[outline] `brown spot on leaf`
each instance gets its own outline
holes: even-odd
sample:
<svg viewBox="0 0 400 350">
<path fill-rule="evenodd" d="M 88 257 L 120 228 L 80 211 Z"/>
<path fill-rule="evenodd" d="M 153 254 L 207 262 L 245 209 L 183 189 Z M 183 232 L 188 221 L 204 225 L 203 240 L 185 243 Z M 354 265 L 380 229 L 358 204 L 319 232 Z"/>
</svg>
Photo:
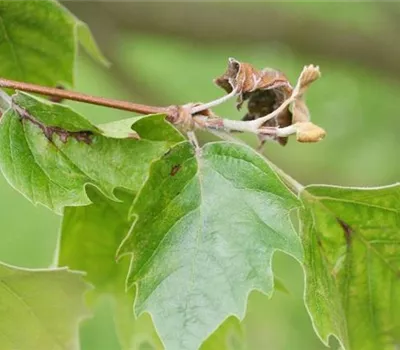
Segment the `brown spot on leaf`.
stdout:
<svg viewBox="0 0 400 350">
<path fill-rule="evenodd" d="M 179 164 L 174 165 L 171 169 L 170 174 L 171 176 L 175 176 L 180 169 L 181 169 L 181 165 Z"/>
<path fill-rule="evenodd" d="M 350 226 L 350 225 L 346 223 L 346 222 L 341 219 L 337 217 L 336 218 L 337 222 L 338 222 L 342 229 L 343 229 L 347 245 L 349 246 L 351 243 L 353 230 Z"/>
<path fill-rule="evenodd" d="M 53 135 L 55 134 L 59 136 L 61 142 L 66 143 L 70 137 L 75 138 L 77 141 L 86 143 L 87 144 L 91 144 L 92 142 L 91 136 L 94 134 L 90 131 L 69 131 L 59 127 L 55 126 L 48 126 L 39 121 L 35 118 L 27 111 L 18 105 L 13 104 L 13 109 L 17 112 L 20 117 L 21 122 L 27 121 L 35 125 L 41 129 L 43 133 L 50 142 L 54 141 L 53 140 Z"/>
</svg>

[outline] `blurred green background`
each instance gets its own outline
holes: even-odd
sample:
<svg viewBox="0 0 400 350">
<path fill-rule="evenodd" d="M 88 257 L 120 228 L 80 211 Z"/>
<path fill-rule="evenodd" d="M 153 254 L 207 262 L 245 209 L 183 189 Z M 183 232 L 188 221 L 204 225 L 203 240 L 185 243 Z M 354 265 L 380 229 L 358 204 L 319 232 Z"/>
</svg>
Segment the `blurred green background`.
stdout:
<svg viewBox="0 0 400 350">
<path fill-rule="evenodd" d="M 292 139 L 286 147 L 268 144 L 264 153 L 280 167 L 303 184 L 319 183 L 358 186 L 386 185 L 400 180 L 399 134 L 400 128 L 400 47 L 398 39 L 400 32 L 400 4 L 383 2 L 241 3 L 170 3 L 65 1 L 64 5 L 91 27 L 100 46 L 113 65 L 108 70 L 98 66 L 83 54 L 79 56 L 75 90 L 92 94 L 160 105 L 212 100 L 224 93 L 212 83 L 213 78 L 225 71 L 228 57 L 252 63 L 258 68 L 269 67 L 283 70 L 294 84 L 303 66 L 311 63 L 320 65 L 323 78 L 311 87 L 307 95 L 313 121 L 327 130 L 327 138 L 318 144 L 299 144 Z M 314 333 L 303 303 L 303 274 L 300 266 L 292 259 L 279 253 L 274 258 L 274 269 L 291 293 L 276 292 L 271 300 L 257 292 L 251 293 L 245 325 L 249 350 L 316 350 L 325 348 Z M 0 178 L 0 195 L 2 199 L 0 261 L 24 267 L 47 267 L 53 263 L 60 218 L 42 207 L 34 207 Z M 110 314 L 110 306 L 106 300 L 98 306 L 94 319 L 83 323 L 81 335 L 83 350 L 110 350 L 119 349 Z M 93 122 L 100 123 L 127 117 L 128 113 L 92 106 L 70 103 Z M 219 115 L 237 119 L 241 117 L 232 102 L 215 109 Z M 243 135 L 244 139 L 255 146 L 256 142 L 253 136 Z"/>
</svg>

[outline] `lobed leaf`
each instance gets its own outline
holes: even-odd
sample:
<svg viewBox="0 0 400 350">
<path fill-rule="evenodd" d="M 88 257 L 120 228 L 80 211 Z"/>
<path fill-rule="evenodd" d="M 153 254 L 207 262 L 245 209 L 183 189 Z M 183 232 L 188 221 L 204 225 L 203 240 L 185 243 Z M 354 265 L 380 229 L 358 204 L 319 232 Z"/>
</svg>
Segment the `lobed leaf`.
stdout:
<svg viewBox="0 0 400 350">
<path fill-rule="evenodd" d="M 305 251 L 306 289 L 305 300 L 316 330 L 322 340 L 328 345 L 329 335 L 335 335 L 347 350 L 356 350 L 397 349 L 400 342 L 400 185 L 396 185 L 373 189 L 343 188 L 329 186 L 308 186 L 301 196 L 306 207 L 303 213 L 303 243 Z"/>
<path fill-rule="evenodd" d="M 138 350 L 144 347 L 157 349 L 161 346 L 156 333 L 150 320 L 146 317 L 134 318 L 132 306 L 135 293 L 131 291 L 125 294 L 125 280 L 128 270 L 128 262 L 122 261 L 117 263 L 115 256 L 118 247 L 131 226 L 131 221 L 128 216 L 130 206 L 133 200 L 133 195 L 119 190 L 118 197 L 122 202 L 116 202 L 106 198 L 92 188 L 88 192 L 93 204 L 83 207 L 66 207 L 64 212 L 59 243 L 58 266 L 68 266 L 74 269 L 85 271 L 87 280 L 96 287 L 91 293 L 91 300 L 94 304 L 101 295 L 110 294 L 114 300 L 115 323 L 122 349 Z"/>
<path fill-rule="evenodd" d="M 190 350 L 199 348 L 202 342 L 231 314 L 240 319 L 244 317 L 247 297 L 251 290 L 258 289 L 270 295 L 273 289 L 273 278 L 271 262 L 274 251 L 278 249 L 301 259 L 302 251 L 300 241 L 290 224 L 289 211 L 297 206 L 298 202 L 265 161 L 257 153 L 245 146 L 227 143 L 209 143 L 197 154 L 188 142 L 182 142 L 152 165 L 149 178 L 134 201 L 132 212 L 137 218 L 132 230 L 120 247 L 120 255 L 133 254 L 127 282 L 129 288 L 136 284 L 138 289 L 134 309 L 137 314 L 150 313 L 166 349 Z"/>
<path fill-rule="evenodd" d="M 106 198 L 91 188 L 88 192 L 93 204 L 83 207 L 65 207 L 58 248 L 58 266 L 65 266 L 86 272 L 86 280 L 96 287 L 91 291 L 90 297 L 91 303 L 95 303 L 103 295 L 110 294 L 114 301 L 114 320 L 122 349 L 138 350 L 145 349 L 164 350 L 149 316 L 141 315 L 138 319 L 134 316 L 132 307 L 135 295 L 135 288 L 125 293 L 125 281 L 128 271 L 129 261 L 125 260 L 117 262 L 115 256 L 117 249 L 132 223 L 128 215 L 133 199 L 132 195 L 119 191 L 117 195 L 121 202 L 116 202 Z M 233 316 L 225 322 L 202 346 L 202 350 L 239 350 L 243 336 L 240 324 Z"/>
<path fill-rule="evenodd" d="M 18 1 L 0 0 L 0 77 L 39 84 L 55 86 L 59 83 L 65 83 L 73 86 L 74 78 L 74 66 L 77 53 L 78 42 L 80 41 L 90 54 L 101 63 L 107 63 L 93 39 L 89 30 L 85 24 L 77 19 L 57 2 L 53 0 L 34 0 Z"/>
<path fill-rule="evenodd" d="M 66 206 L 88 205 L 90 201 L 86 194 L 85 187 L 89 184 L 95 186 L 108 196 L 115 199 L 113 192 L 115 188 L 120 187 L 134 192 L 138 191 L 147 174 L 151 161 L 160 157 L 174 144 L 182 140 L 183 136 L 167 122 L 162 115 L 138 118 L 128 123 L 124 121 L 109 125 L 105 125 L 100 128 L 95 126 L 68 107 L 44 101 L 24 93 L 18 93 L 14 98 L 14 104 L 2 117 L 0 124 L 0 168 L 10 184 L 35 204 L 40 203 L 58 213 Z M 119 123 L 126 129 L 125 134 L 121 135 Z M 109 136 L 115 134 L 115 130 L 119 130 L 119 135 Z M 130 128 L 133 123 L 136 133 Z"/>
<path fill-rule="evenodd" d="M 83 281 L 80 274 L 66 269 L 32 270 L 18 268 L 0 263 L 0 316 L 0 346 L 2 350 L 21 350 L 42 349 L 67 350 L 79 349 L 78 325 L 80 320 L 88 315 L 84 302 L 83 294 L 87 291 L 88 287 Z"/>
</svg>

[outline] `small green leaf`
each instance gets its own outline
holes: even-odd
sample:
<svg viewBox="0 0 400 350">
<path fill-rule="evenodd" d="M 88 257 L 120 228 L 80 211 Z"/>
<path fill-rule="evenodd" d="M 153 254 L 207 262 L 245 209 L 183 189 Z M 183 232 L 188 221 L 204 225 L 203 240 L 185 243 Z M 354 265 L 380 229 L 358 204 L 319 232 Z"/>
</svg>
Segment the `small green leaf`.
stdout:
<svg viewBox="0 0 400 350">
<path fill-rule="evenodd" d="M 131 133 L 140 135 L 140 141 L 134 137 L 117 138 L 105 136 L 103 130 L 107 129 L 107 125 L 101 129 L 95 126 L 68 107 L 44 101 L 24 93 L 18 93 L 14 98 L 14 105 L 2 117 L 0 124 L 0 167 L 8 182 L 35 204 L 39 203 L 59 213 L 64 206 L 86 205 L 90 203 L 84 188 L 89 184 L 94 185 L 110 198 L 114 198 L 113 192 L 116 187 L 121 187 L 134 192 L 138 191 L 148 172 L 151 161 L 160 157 L 174 144 L 184 139 L 180 133 L 164 120 L 162 115 L 139 118 L 134 125 L 135 132 L 129 127 Z"/>
<path fill-rule="evenodd" d="M 123 349 L 140 350 L 142 344 L 148 344 L 149 350 L 151 345 L 155 349 L 162 348 L 150 319 L 144 315 L 135 320 L 132 306 L 135 294 L 134 289 L 125 294 L 125 280 L 128 270 L 128 261 L 117 262 L 115 257 L 117 249 L 122 239 L 128 231 L 131 225 L 128 214 L 133 198 L 130 194 L 119 191 L 118 196 L 121 202 L 111 201 L 92 189 L 88 191 L 93 204 L 85 207 L 69 207 L 65 208 L 59 244 L 58 265 L 63 266 L 68 266 L 73 269 L 85 271 L 87 280 L 96 287 L 91 293 L 91 300 L 94 304 L 102 295 L 109 294 L 114 298 L 114 305 L 116 329 Z"/>
<path fill-rule="evenodd" d="M 150 313 L 166 349 L 194 350 L 199 348 L 203 341 L 231 314 L 243 319 L 248 295 L 252 289 L 258 289 L 268 294 L 272 294 L 273 280 L 271 261 L 274 251 L 278 249 L 301 259 L 303 254 L 300 242 L 290 223 L 289 211 L 300 204 L 284 185 L 262 157 L 248 147 L 229 143 L 210 143 L 196 153 L 189 143 L 183 142 L 176 146 L 161 159 L 153 164 L 149 177 L 135 200 L 132 211 L 137 217 L 136 223 L 120 248 L 120 255 L 133 254 L 127 282 L 128 286 L 137 285 L 138 291 L 134 307 L 137 314 Z"/>
<path fill-rule="evenodd" d="M 303 214 L 303 239 L 305 254 L 306 286 L 306 302 L 316 330 L 323 342 L 328 345 L 329 335 L 335 335 L 347 350 L 358 350 L 397 349 L 400 341 L 400 185 L 372 189 L 344 188 L 325 186 L 309 186 L 301 195 L 306 208 Z"/>
<path fill-rule="evenodd" d="M 88 316 L 84 303 L 83 295 L 88 288 L 80 274 L 63 269 L 34 270 L 22 269 L 0 263 L 0 349 L 5 350 L 15 350 L 52 349 L 56 350 L 71 349 L 79 349 L 79 342 L 78 331 L 79 321 Z"/>
<path fill-rule="evenodd" d="M 73 86 L 74 76 L 74 66 L 77 53 L 78 39 L 82 42 L 87 51 L 101 62 L 106 62 L 92 38 L 89 30 L 86 25 L 77 19 L 57 2 L 52 0 L 36 0 L 18 1 L 0 0 L 0 77 L 39 84 L 55 86 L 59 83 L 65 83 Z"/>
</svg>

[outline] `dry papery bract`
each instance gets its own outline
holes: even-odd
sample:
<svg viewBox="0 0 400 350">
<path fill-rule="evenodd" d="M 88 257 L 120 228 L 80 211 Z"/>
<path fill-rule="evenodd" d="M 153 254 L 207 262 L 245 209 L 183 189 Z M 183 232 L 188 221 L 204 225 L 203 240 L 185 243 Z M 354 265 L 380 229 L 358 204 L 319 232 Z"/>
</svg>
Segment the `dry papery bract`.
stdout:
<svg viewBox="0 0 400 350">
<path fill-rule="evenodd" d="M 226 72 L 215 80 L 216 84 L 230 94 L 234 93 L 237 98 L 237 108 L 240 109 L 245 101 L 247 101 L 247 111 L 242 120 L 251 121 L 257 132 L 262 143 L 269 139 L 276 140 L 282 145 L 287 144 L 287 137 L 292 134 L 296 134 L 298 142 L 319 142 L 325 135 L 325 131 L 310 121 L 310 114 L 304 99 L 304 95 L 309 85 L 320 77 L 319 67 L 313 65 L 305 66 L 294 89 L 285 75 L 281 71 L 269 68 L 258 70 L 248 63 L 240 62 L 230 57 Z"/>
</svg>

